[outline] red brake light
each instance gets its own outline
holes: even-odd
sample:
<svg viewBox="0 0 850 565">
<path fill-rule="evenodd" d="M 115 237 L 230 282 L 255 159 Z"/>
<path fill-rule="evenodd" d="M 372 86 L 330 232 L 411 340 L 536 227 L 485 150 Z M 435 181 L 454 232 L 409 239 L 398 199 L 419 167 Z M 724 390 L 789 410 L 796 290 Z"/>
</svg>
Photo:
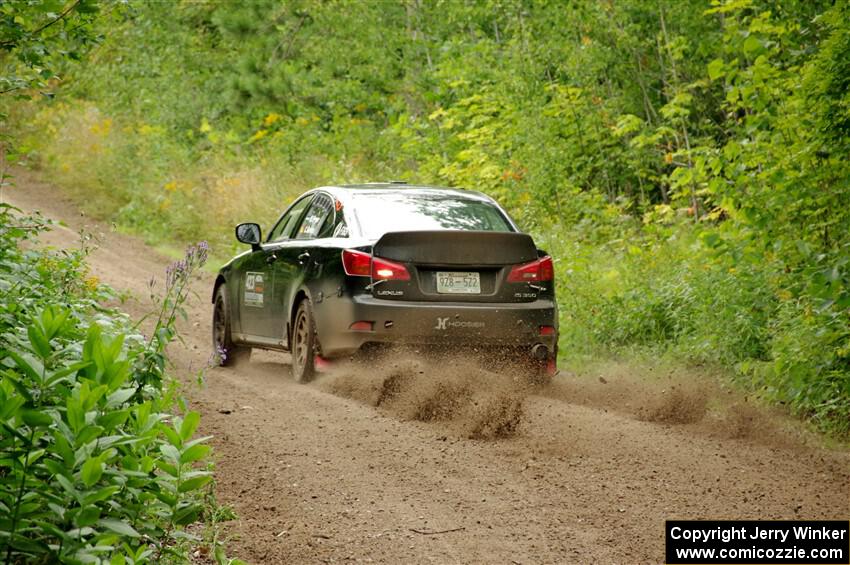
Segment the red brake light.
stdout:
<svg viewBox="0 0 850 565">
<path fill-rule="evenodd" d="M 539 260 L 539 266 L 540 280 L 545 281 L 550 281 L 554 280 L 554 267 L 552 258 L 549 256 L 545 256 Z"/>
<path fill-rule="evenodd" d="M 352 250 L 343 250 L 342 255 L 342 260 L 345 273 L 350 276 L 370 276 L 371 270 L 372 258 L 370 254 L 364 252 Z"/>
<path fill-rule="evenodd" d="M 361 251 L 351 250 L 343 250 L 342 255 L 343 266 L 346 274 L 350 276 L 370 276 L 374 280 L 410 280 L 410 274 L 404 265 L 381 258 L 374 258 L 369 254 Z"/>
<path fill-rule="evenodd" d="M 533 282 L 550 281 L 554 279 L 554 270 L 552 258 L 548 255 L 535 261 L 513 267 L 508 276 L 507 281 L 512 283 L 521 282 Z"/>
<path fill-rule="evenodd" d="M 404 265 L 377 257 L 372 258 L 371 275 L 373 280 L 410 280 L 410 274 Z"/>
</svg>

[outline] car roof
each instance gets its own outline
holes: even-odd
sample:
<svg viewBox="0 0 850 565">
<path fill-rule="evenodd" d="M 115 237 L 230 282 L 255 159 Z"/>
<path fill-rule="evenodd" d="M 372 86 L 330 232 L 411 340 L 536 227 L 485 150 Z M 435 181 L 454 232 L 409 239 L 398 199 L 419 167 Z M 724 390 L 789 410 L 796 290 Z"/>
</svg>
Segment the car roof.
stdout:
<svg viewBox="0 0 850 565">
<path fill-rule="evenodd" d="M 423 196 L 454 196 L 491 203 L 495 202 L 492 198 L 480 192 L 461 188 L 455 188 L 427 185 L 417 185 L 398 182 L 374 182 L 367 183 L 327 186 L 316 188 L 315 191 L 325 191 L 342 198 L 359 194 L 380 194 L 386 192 L 391 192 L 422 195 Z"/>
<path fill-rule="evenodd" d="M 391 182 L 378 182 L 342 185 L 332 185 L 316 187 L 303 193 L 291 203 L 283 213 L 285 214 L 298 200 L 323 192 L 340 201 L 345 207 L 347 216 L 351 206 L 357 207 L 354 201 L 357 195 L 377 195 L 393 193 L 398 194 L 411 194 L 426 197 L 453 197 L 473 201 L 486 203 L 496 207 L 515 231 L 522 232 L 497 201 L 485 194 L 477 191 L 459 188 L 453 188 L 429 185 L 416 185 L 395 181 Z M 351 225 L 351 227 L 359 232 L 359 225 Z"/>
</svg>

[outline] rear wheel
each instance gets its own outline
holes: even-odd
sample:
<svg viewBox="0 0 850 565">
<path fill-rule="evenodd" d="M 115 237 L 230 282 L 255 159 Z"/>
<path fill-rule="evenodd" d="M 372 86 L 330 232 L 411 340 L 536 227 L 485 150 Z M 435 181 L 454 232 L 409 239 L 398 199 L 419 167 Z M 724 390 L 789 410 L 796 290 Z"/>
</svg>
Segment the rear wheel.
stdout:
<svg viewBox="0 0 850 565">
<path fill-rule="evenodd" d="M 230 311 L 227 299 L 226 286 L 222 284 L 216 291 L 213 312 L 212 329 L 213 353 L 215 358 L 220 366 L 233 366 L 249 360 L 251 353 L 251 348 L 234 344 L 231 337 L 231 322 Z"/>
<path fill-rule="evenodd" d="M 306 297 L 299 305 L 295 317 L 292 334 L 291 352 L 292 360 L 292 373 L 295 380 L 303 383 L 311 381 L 315 375 L 315 358 L 318 351 L 315 328 L 311 303 Z"/>
</svg>

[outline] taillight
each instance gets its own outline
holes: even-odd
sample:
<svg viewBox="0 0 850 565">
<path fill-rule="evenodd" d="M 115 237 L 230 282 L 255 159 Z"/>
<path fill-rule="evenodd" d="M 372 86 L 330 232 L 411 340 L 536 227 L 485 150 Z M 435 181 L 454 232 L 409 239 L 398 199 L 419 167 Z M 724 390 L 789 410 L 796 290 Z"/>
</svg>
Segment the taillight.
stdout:
<svg viewBox="0 0 850 565">
<path fill-rule="evenodd" d="M 554 280 L 554 266 L 552 258 L 549 256 L 545 256 L 539 260 L 539 266 L 540 280 L 545 281 L 550 281 Z"/>
<path fill-rule="evenodd" d="M 552 258 L 548 255 L 535 261 L 513 267 L 508 276 L 507 281 L 512 283 L 521 282 L 533 282 L 550 281 L 554 279 L 554 271 Z"/>
<path fill-rule="evenodd" d="M 373 256 L 372 261 L 371 275 L 373 280 L 410 280 L 410 274 L 404 265 Z"/>
<path fill-rule="evenodd" d="M 371 276 L 371 268 L 372 258 L 370 254 L 364 252 L 352 250 L 343 250 L 342 255 L 342 260 L 345 273 L 350 276 Z"/>
<path fill-rule="evenodd" d="M 350 276 L 370 276 L 374 280 L 410 280 L 410 274 L 404 265 L 381 258 L 377 257 L 373 257 L 369 254 L 361 251 L 351 250 L 344 250 L 342 253 L 342 260 L 345 273 Z"/>
</svg>

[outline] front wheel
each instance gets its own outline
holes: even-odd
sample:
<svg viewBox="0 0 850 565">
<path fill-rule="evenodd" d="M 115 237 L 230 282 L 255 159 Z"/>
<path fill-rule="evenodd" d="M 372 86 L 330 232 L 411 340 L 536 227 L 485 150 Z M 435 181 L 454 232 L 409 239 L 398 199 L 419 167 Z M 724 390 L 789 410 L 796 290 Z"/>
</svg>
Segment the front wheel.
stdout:
<svg viewBox="0 0 850 565">
<path fill-rule="evenodd" d="M 213 355 L 220 366 L 234 366 L 248 360 L 251 354 L 251 348 L 234 344 L 231 337 L 231 321 L 227 298 L 226 286 L 222 284 L 216 291 L 214 304 L 212 326 Z"/>
<path fill-rule="evenodd" d="M 316 336 L 315 325 L 310 300 L 305 298 L 300 304 L 296 313 L 293 327 L 291 348 L 292 364 L 292 373 L 295 380 L 303 383 L 311 381 L 315 375 L 315 358 L 318 350 Z"/>
</svg>

